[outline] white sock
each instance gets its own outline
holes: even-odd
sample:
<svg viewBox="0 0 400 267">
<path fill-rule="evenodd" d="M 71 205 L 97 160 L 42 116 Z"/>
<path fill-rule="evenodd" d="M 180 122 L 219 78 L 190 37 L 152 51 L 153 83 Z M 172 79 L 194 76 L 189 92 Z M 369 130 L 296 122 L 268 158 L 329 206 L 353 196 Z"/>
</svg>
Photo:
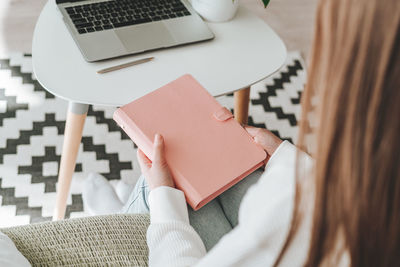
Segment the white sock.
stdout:
<svg viewBox="0 0 400 267">
<path fill-rule="evenodd" d="M 114 189 L 111 185 L 106 178 L 99 174 L 95 173 L 90 173 L 88 177 L 85 179 L 83 187 L 83 200 L 85 207 L 91 215 L 95 215 L 114 214 L 119 212 L 122 208 L 123 204 L 118 197 Z"/>
<path fill-rule="evenodd" d="M 129 197 L 133 190 L 135 186 L 134 184 L 129 184 L 121 180 L 120 180 L 116 183 L 115 190 L 117 195 L 121 201 L 121 202 L 125 204 L 128 200 Z"/>
</svg>

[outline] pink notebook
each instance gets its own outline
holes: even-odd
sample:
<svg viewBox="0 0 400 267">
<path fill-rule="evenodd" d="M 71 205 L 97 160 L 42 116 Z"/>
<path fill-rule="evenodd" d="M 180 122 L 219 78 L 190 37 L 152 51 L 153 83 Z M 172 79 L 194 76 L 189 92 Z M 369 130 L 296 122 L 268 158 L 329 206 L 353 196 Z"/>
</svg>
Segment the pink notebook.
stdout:
<svg viewBox="0 0 400 267">
<path fill-rule="evenodd" d="M 184 75 L 176 80 L 116 110 L 114 114 L 114 119 L 147 156 L 152 159 L 152 144 L 156 133 L 162 134 L 164 138 L 166 159 L 172 173 L 176 186 L 184 192 L 187 201 L 193 209 L 197 210 L 261 166 L 266 157 L 265 151 L 253 141 L 251 137 L 233 117 L 230 111 L 222 106 L 190 75 Z"/>
</svg>

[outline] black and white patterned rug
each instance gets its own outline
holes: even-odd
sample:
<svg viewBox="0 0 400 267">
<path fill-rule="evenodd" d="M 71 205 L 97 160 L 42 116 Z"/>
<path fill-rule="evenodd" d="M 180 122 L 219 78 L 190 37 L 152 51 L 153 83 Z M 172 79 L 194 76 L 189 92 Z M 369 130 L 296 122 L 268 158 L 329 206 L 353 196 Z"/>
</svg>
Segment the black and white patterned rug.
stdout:
<svg viewBox="0 0 400 267">
<path fill-rule="evenodd" d="M 0 227 L 19 225 L 50 220 L 55 204 L 57 176 L 62 146 L 67 107 L 67 102 L 52 95 L 44 90 L 33 76 L 31 56 L 22 54 L 11 54 L 8 58 L 0 59 Z M 82 182 L 89 172 L 97 172 L 102 174 L 114 184 L 120 179 L 132 184 L 139 176 L 140 172 L 136 158 L 136 148 L 129 138 L 117 126 L 111 118 L 115 108 L 110 107 L 94 106 L 89 109 L 71 188 L 66 214 L 67 218 L 86 216 L 82 201 L 81 190 Z M 251 98 L 249 124 L 260 127 L 266 127 L 282 138 L 296 142 L 297 128 L 296 124 L 300 109 L 300 97 L 306 78 L 303 62 L 298 52 L 291 52 L 288 56 L 285 66 L 272 76 L 251 87 Z M 217 98 L 221 104 L 231 109 L 233 108 L 233 94 Z"/>
</svg>

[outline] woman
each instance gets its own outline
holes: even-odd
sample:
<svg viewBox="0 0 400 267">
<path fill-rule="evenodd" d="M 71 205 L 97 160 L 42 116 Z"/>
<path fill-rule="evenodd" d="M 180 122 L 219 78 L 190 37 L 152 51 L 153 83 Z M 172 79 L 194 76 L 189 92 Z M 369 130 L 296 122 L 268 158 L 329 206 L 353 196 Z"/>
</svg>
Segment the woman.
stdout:
<svg viewBox="0 0 400 267">
<path fill-rule="evenodd" d="M 287 142 L 282 142 L 266 130 L 246 127 L 256 142 L 263 146 L 270 156 L 264 173 L 257 171 L 194 215 L 189 210 L 190 222 L 183 193 L 175 188 L 163 154 L 163 138 L 158 135 L 155 140 L 155 157 L 152 163 L 140 150 L 138 156 L 142 171 L 150 189 L 150 194 L 143 179 L 136 187 L 125 211 L 141 212 L 150 207 L 151 223 L 147 233 L 150 265 L 157 266 L 316 266 L 320 265 L 337 266 L 400 266 L 400 33 L 400 0 L 321 0 L 318 7 L 317 21 L 307 87 L 302 97 L 303 118 L 300 124 L 299 148 L 310 153 L 314 160 Z M 248 191 L 242 200 L 242 193 L 250 184 L 254 184 Z M 220 226 L 225 224 L 225 220 L 235 228 L 231 229 Z M 239 216 L 234 204 L 241 201 Z M 207 253 L 203 242 L 211 249 Z"/>
</svg>

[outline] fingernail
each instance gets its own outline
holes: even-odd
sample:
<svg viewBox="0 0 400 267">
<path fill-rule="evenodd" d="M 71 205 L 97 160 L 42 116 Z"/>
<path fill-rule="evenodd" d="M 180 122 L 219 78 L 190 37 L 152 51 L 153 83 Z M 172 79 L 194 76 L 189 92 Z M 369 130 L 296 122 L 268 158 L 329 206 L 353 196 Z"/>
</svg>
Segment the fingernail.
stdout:
<svg viewBox="0 0 400 267">
<path fill-rule="evenodd" d="M 155 143 L 160 143 L 161 142 L 161 138 L 160 134 L 156 133 L 155 136 Z"/>
</svg>

